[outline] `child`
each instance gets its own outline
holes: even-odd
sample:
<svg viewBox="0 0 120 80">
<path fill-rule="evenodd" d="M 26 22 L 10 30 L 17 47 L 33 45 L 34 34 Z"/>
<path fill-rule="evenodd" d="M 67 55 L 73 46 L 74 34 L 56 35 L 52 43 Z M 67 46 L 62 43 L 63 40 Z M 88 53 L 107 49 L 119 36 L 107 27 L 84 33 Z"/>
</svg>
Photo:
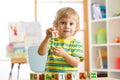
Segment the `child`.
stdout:
<svg viewBox="0 0 120 80">
<path fill-rule="evenodd" d="M 46 65 L 46 72 L 55 72 L 59 73 L 70 72 L 74 72 L 78 71 L 78 66 L 81 60 L 82 62 L 83 58 L 83 49 L 82 45 L 80 41 L 74 38 L 73 37 L 79 29 L 79 16 L 77 12 L 73 9 L 69 7 L 63 7 L 65 8 L 61 8 L 57 13 L 54 21 L 53 24 L 54 27 L 48 28 L 46 31 L 46 36 L 45 38 L 39 47 L 38 51 L 39 55 L 43 55 L 47 53 L 48 53 L 48 57 Z M 56 30 L 58 31 L 58 37 L 54 38 L 51 35 L 53 31 L 57 31 Z"/>
</svg>

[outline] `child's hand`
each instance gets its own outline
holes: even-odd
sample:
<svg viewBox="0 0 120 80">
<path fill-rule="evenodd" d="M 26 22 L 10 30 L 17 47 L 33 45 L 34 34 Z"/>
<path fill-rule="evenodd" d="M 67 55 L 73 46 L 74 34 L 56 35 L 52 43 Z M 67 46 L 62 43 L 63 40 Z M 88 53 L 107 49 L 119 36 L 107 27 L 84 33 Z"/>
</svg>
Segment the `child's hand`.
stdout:
<svg viewBox="0 0 120 80">
<path fill-rule="evenodd" d="M 49 28 L 46 30 L 46 36 L 48 37 L 52 37 L 51 34 L 52 36 L 52 31 L 53 31 L 57 30 L 53 27 Z"/>
<path fill-rule="evenodd" d="M 63 48 L 58 47 L 54 47 L 53 50 L 53 54 L 56 56 L 62 56 L 63 57 L 66 52 Z"/>
</svg>

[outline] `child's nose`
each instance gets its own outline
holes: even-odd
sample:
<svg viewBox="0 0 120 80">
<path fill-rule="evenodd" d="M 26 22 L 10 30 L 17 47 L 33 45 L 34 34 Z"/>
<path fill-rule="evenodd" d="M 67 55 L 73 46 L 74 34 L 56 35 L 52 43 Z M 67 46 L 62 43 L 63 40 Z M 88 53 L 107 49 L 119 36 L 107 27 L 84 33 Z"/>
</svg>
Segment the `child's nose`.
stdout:
<svg viewBox="0 0 120 80">
<path fill-rule="evenodd" d="M 71 26 L 68 24 L 66 24 L 66 28 L 69 28 Z"/>
</svg>

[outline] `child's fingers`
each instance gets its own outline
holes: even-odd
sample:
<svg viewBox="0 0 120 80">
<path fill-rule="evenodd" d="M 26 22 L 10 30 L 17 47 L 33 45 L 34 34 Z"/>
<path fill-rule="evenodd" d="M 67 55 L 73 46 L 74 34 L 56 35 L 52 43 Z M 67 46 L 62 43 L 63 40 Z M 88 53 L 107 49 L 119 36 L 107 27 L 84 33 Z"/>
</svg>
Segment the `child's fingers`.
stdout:
<svg viewBox="0 0 120 80">
<path fill-rule="evenodd" d="M 52 33 L 52 29 L 50 28 L 46 30 L 46 33 L 49 37 Z"/>
<path fill-rule="evenodd" d="M 53 47 L 53 49 L 61 49 L 61 47 L 55 46 L 57 47 Z"/>
<path fill-rule="evenodd" d="M 54 27 L 50 27 L 52 28 L 48 28 L 46 32 L 48 36 L 52 37 L 52 32 L 56 30 Z"/>
</svg>

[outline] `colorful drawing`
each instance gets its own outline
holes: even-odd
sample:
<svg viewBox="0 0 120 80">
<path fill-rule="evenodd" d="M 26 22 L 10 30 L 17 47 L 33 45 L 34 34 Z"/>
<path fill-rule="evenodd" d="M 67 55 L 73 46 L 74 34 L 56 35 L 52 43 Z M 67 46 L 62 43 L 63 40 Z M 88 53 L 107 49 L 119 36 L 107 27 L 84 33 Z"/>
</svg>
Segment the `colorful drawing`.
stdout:
<svg viewBox="0 0 120 80">
<path fill-rule="evenodd" d="M 17 36 L 18 32 L 17 31 L 17 25 L 15 23 L 12 27 L 11 25 L 12 32 L 13 30 L 13 35 L 16 36 Z"/>
<path fill-rule="evenodd" d="M 23 42 L 25 37 L 25 27 L 21 25 L 23 24 L 21 23 L 14 23 L 10 22 L 9 24 L 8 22 L 9 35 L 10 42 Z"/>
<path fill-rule="evenodd" d="M 6 52 L 7 50 L 7 57 L 12 58 L 26 58 L 26 51 L 24 46 L 14 46 L 13 44 L 9 44 L 7 47 Z"/>
<path fill-rule="evenodd" d="M 7 47 L 7 49 L 9 53 L 13 53 L 13 49 L 14 47 L 13 43 L 9 43 Z"/>
</svg>

